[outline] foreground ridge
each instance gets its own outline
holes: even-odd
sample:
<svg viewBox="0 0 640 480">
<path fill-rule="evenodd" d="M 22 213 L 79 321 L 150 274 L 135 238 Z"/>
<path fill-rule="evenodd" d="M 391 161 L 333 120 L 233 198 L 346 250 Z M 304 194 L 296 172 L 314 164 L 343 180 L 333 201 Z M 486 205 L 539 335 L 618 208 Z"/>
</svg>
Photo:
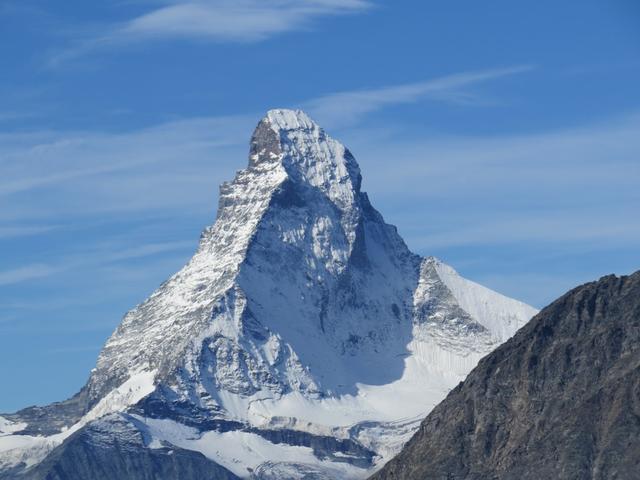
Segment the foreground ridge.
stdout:
<svg viewBox="0 0 640 480">
<path fill-rule="evenodd" d="M 640 271 L 630 276 L 617 277 L 610 275 L 572 290 L 544 309 L 512 338 L 482 360 L 462 384 L 457 387 L 428 416 L 400 454 L 375 475 L 374 479 L 513 479 L 532 478 L 587 479 L 638 478 L 640 463 L 640 446 L 637 441 L 640 434 Z"/>
<path fill-rule="evenodd" d="M 145 301 L 130 311 L 105 345 L 86 386 L 72 399 L 45 407 L 34 407 L 0 417 L 0 474 L 38 478 L 64 470 L 63 478 L 116 478 L 126 471 L 130 478 L 170 475 L 181 478 L 364 478 L 395 454 L 416 429 L 420 420 L 485 355 L 508 338 L 535 313 L 535 309 L 462 278 L 453 269 L 433 257 L 423 258 L 411 253 L 393 226 L 386 224 L 361 188 L 361 172 L 353 155 L 300 110 L 271 110 L 258 124 L 251 139 L 248 166 L 222 187 L 215 224 L 204 231 L 194 257 Z M 74 465 L 86 466 L 81 477 Z"/>
</svg>

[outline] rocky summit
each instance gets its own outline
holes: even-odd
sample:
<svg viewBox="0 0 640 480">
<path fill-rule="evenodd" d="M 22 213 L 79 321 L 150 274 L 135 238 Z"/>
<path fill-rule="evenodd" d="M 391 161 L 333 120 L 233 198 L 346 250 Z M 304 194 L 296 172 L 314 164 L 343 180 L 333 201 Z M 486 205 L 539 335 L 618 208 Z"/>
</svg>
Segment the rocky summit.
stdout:
<svg viewBox="0 0 640 480">
<path fill-rule="evenodd" d="M 373 477 L 377 480 L 458 479 L 464 480 L 504 479 L 631 480 L 640 478 L 640 317 L 640 272 L 624 277 L 609 276 L 574 289 L 543 310 L 511 339 L 481 361 L 462 384 L 457 387 L 429 415 L 401 453 Z"/>
<path fill-rule="evenodd" d="M 301 111 L 271 110 L 259 123 L 250 141 L 249 165 L 221 188 L 216 222 L 204 231 L 195 254 L 184 267 L 126 315 L 101 352 L 86 386 L 71 399 L 43 407 L 32 407 L 0 417 L 0 478 L 96 479 L 109 478 L 146 479 L 158 478 L 203 479 L 255 478 L 264 479 L 330 478 L 335 479 L 365 478 L 391 458 L 414 433 L 423 417 L 487 354 L 510 337 L 536 313 L 535 309 L 466 280 L 436 258 L 423 258 L 410 252 L 394 227 L 386 223 L 361 189 L 361 171 L 352 154 Z"/>
</svg>

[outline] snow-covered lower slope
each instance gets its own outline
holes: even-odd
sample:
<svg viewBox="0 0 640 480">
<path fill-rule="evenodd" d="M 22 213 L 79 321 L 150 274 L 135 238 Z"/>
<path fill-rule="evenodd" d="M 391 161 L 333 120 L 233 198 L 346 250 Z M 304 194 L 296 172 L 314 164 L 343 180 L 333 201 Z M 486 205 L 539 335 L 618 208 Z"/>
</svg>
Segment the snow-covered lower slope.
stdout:
<svg viewBox="0 0 640 480">
<path fill-rule="evenodd" d="M 90 422 L 111 413 L 125 410 L 154 391 L 155 372 L 142 371 L 133 374 L 123 383 L 106 395 L 78 421 L 67 427 L 63 427 L 60 432 L 49 436 L 20 434 L 28 425 L 24 423 L 15 423 L 0 417 L 0 471 L 23 464 L 27 467 L 33 466 L 41 461 L 55 448 L 71 435 Z"/>
<path fill-rule="evenodd" d="M 127 314 L 102 351 L 88 383 L 79 396 L 41 411 L 27 410 L 6 416 L 0 424 L 0 465 L 29 475 L 54 447 L 48 458 L 64 458 L 70 432 L 106 432 L 111 421 L 115 431 L 133 429 L 142 433 L 144 448 L 162 456 L 167 448 L 198 452 L 221 466 L 225 475 L 260 478 L 364 478 L 396 453 L 432 407 L 475 366 L 479 359 L 509 337 L 535 313 L 534 309 L 460 277 L 453 269 L 433 258 L 422 258 L 410 252 L 394 227 L 385 223 L 361 188 L 360 170 L 352 154 L 300 111 L 272 110 L 258 125 L 251 141 L 249 166 L 221 188 L 217 221 L 203 233 L 198 249 L 190 262 L 141 304 Z M 43 436 L 33 436 L 37 415 L 41 422 L 50 417 L 67 428 L 59 433 L 52 425 Z M 87 428 L 100 417 L 100 428 Z"/>
</svg>

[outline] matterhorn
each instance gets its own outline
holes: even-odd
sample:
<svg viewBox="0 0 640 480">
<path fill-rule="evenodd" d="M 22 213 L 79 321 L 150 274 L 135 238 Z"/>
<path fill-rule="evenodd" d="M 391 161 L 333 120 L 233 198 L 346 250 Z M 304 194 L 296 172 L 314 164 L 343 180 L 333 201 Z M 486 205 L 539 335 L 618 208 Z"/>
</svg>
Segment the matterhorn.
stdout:
<svg viewBox="0 0 640 480">
<path fill-rule="evenodd" d="M 361 189 L 362 177 L 355 157 L 300 110 L 271 110 L 258 124 L 250 141 L 249 165 L 221 187 L 216 222 L 204 231 L 192 260 L 125 316 L 102 350 L 86 385 L 70 400 L 0 416 L 0 478 L 33 479 L 286 479 L 365 479 L 391 459 L 416 430 L 425 416 L 487 354 L 510 337 L 536 313 L 535 309 L 460 277 L 453 268 L 432 257 L 423 258 L 411 252 L 394 227 L 386 223 Z"/>
</svg>

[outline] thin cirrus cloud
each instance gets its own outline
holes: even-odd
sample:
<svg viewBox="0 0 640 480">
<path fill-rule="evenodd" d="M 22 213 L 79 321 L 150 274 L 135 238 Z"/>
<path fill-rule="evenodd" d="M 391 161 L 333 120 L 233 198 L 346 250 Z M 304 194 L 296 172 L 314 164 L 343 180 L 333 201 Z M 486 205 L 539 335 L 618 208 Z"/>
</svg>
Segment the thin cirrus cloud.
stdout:
<svg viewBox="0 0 640 480">
<path fill-rule="evenodd" d="M 182 37 L 203 38 L 220 41 L 243 42 L 260 41 L 277 34 L 308 27 L 311 22 L 318 17 L 358 13 L 370 8 L 371 4 L 363 0 L 203 0 L 199 1 L 179 1 L 150 12 L 133 19 L 115 31 L 114 36 L 131 37 Z"/>
<path fill-rule="evenodd" d="M 48 66 L 56 67 L 65 62 L 95 51 L 121 47 L 134 43 L 168 39 L 184 39 L 201 40 L 225 43 L 253 43 L 263 41 L 282 33 L 310 29 L 316 20 L 325 17 L 361 13 L 370 9 L 372 5 L 368 0 L 169 0 L 160 2 L 162 6 L 136 17 L 114 24 L 104 26 L 102 34 L 79 42 L 74 46 L 52 55 L 48 60 Z"/>
<path fill-rule="evenodd" d="M 6 286 L 43 278 L 66 271 L 77 269 L 97 268 L 124 261 L 149 257 L 180 251 L 188 251 L 194 248 L 194 241 L 171 241 L 169 242 L 153 243 L 127 248 L 120 244 L 104 245 L 85 252 L 67 255 L 61 258 L 54 264 L 37 263 L 26 265 L 11 269 L 0 271 L 0 286 Z"/>
<path fill-rule="evenodd" d="M 349 125 L 355 123 L 366 115 L 392 105 L 413 103 L 427 99 L 466 104 L 481 102 L 479 98 L 463 90 L 464 88 L 477 84 L 528 72 L 535 68 L 531 65 L 518 65 L 511 67 L 465 72 L 440 77 L 421 82 L 396 85 L 373 89 L 367 89 L 339 92 L 319 97 L 303 104 L 323 124 L 335 126 Z"/>
<path fill-rule="evenodd" d="M 640 138 L 637 134 L 640 128 L 640 114 L 628 114 L 599 123 L 537 133 L 486 137 L 458 136 L 381 142 L 372 137 L 360 139 L 352 149 L 360 155 L 363 170 L 370 173 L 365 177 L 365 186 L 388 205 L 392 220 L 402 225 L 409 244 L 423 252 L 436 248 L 459 246 L 521 245 L 525 243 L 553 245 L 570 244 L 575 248 L 600 246 L 628 248 L 640 242 L 640 226 L 628 220 L 635 217 L 640 201 L 640 195 L 636 187 L 640 181 Z M 396 199 L 401 196 L 407 200 L 399 204 Z M 418 206 L 407 210 L 407 204 Z"/>
<path fill-rule="evenodd" d="M 43 264 L 33 264 L 7 270 L 0 271 L 0 286 L 4 286 L 13 284 L 32 280 L 49 276 L 55 273 L 57 270 L 53 267 Z"/>
<path fill-rule="evenodd" d="M 0 183 L 0 202 L 6 202 L 8 207 L 0 209 L 0 235 L 15 236 L 19 233 L 29 234 L 27 227 L 57 218 L 71 219 L 80 215 L 104 215 L 116 212 L 166 211 L 178 208 L 187 208 L 200 203 L 200 208 L 213 207 L 215 200 L 211 197 L 217 183 L 224 179 L 219 174 L 230 175 L 238 164 L 226 160 L 245 155 L 248 133 L 258 120 L 252 116 L 191 118 L 164 123 L 152 127 L 121 133 L 88 131 L 72 132 L 51 131 L 29 134 L 20 133 L 0 135 L 0 163 L 3 173 Z"/>
<path fill-rule="evenodd" d="M 0 135 L 0 159 L 4 159 L 4 175 L 0 182 L 0 198 L 35 191 L 44 192 L 39 198 L 43 204 L 38 205 L 28 196 L 12 210 L 0 211 L 0 220 L 31 220 L 33 215 L 48 214 L 59 203 L 69 216 L 82 210 L 97 212 L 130 210 L 134 211 L 215 204 L 210 197 L 212 186 L 233 174 L 234 167 L 242 166 L 249 134 L 263 112 L 223 117 L 208 117 L 179 120 L 136 131 L 121 133 L 83 132 L 54 132 Z M 447 99 L 475 84 L 529 71 L 533 67 L 525 65 L 460 73 L 419 82 L 388 86 L 377 89 L 346 91 L 305 101 L 300 105 L 329 130 L 342 126 L 356 124 L 369 114 L 395 104 L 418 102 L 430 99 Z M 68 205 L 75 205 L 76 212 L 68 212 Z M 87 196 L 81 201 L 77 200 L 79 195 Z"/>
<path fill-rule="evenodd" d="M 418 232 L 406 232 L 412 245 L 421 249 L 453 245 L 518 243 L 528 239 L 567 242 L 604 240 L 621 244 L 640 240 L 640 231 L 629 222 L 639 198 L 635 187 L 640 180 L 638 128 L 640 117 L 631 115 L 600 124 L 527 135 L 506 135 L 489 138 L 458 136 L 395 141 L 364 136 L 349 145 L 356 154 L 365 175 L 365 186 L 381 209 L 395 222 L 405 225 L 405 217 L 392 212 L 400 198 L 410 227 L 410 218 L 425 216 L 423 224 L 431 227 Z M 32 222 L 89 216 L 98 218 L 111 213 L 132 215 L 180 212 L 207 212 L 207 220 L 213 217 L 216 186 L 233 175 L 234 170 L 245 165 L 247 133 L 258 119 L 257 115 L 246 119 L 230 134 L 239 140 L 229 148 L 211 141 L 211 130 L 203 128 L 190 132 L 179 123 L 171 123 L 180 132 L 167 144 L 163 127 L 111 137 L 87 137 L 81 150 L 70 148 L 59 152 L 69 163 L 67 177 L 60 176 L 58 184 L 32 185 L 32 190 L 13 194 L 17 220 Z M 77 183 L 74 159 L 94 160 L 100 163 L 130 158 L 139 158 L 144 149 L 146 162 L 131 163 L 131 168 L 90 174 Z M 53 157 L 39 155 L 34 168 L 39 171 L 56 164 Z M 11 234 L 30 233 L 8 224 L 0 233 Z M 218 123 L 210 119 L 188 124 L 192 127 Z M 107 143 L 112 145 L 106 156 L 104 150 Z M 25 170 L 20 173 L 28 177 L 33 171 Z M 522 216 L 521 209 L 527 210 L 526 218 Z M 58 197 L 65 201 L 56 205 Z"/>
<path fill-rule="evenodd" d="M 574 254 L 581 244 L 588 250 L 603 245 L 614 245 L 625 247 L 636 245 L 640 240 L 640 226 L 626 222 L 633 208 L 629 208 L 621 214 L 611 216 L 608 211 L 584 211 L 578 208 L 570 209 L 565 208 L 558 212 L 541 211 L 532 213 L 528 218 L 522 218 L 516 215 L 507 218 L 489 221 L 485 219 L 476 220 L 470 215 L 465 219 L 465 224 L 455 229 L 443 230 L 421 235 L 407 236 L 407 240 L 413 247 L 425 252 L 437 248 L 446 248 L 466 246 L 491 246 L 535 244 L 541 245 L 553 243 L 557 246 L 561 244 L 571 245 Z"/>
<path fill-rule="evenodd" d="M 10 238 L 27 236 L 36 235 L 46 233 L 57 228 L 57 226 L 53 225 L 28 225 L 24 226 L 0 226 L 0 240 Z"/>
<path fill-rule="evenodd" d="M 450 75 L 422 82 L 337 93 L 303 102 L 303 106 L 331 132 L 347 116 L 352 124 L 362 122 L 356 130 L 345 129 L 339 137 L 347 138 L 363 169 L 367 188 L 390 219 L 408 229 L 412 223 L 393 211 L 399 198 L 404 198 L 408 217 L 426 215 L 422 224 L 433 227 L 416 232 L 404 230 L 412 245 L 424 250 L 445 245 L 516 243 L 531 238 L 553 241 L 604 241 L 625 244 L 639 239 L 640 232 L 625 221 L 639 201 L 635 186 L 640 180 L 638 163 L 640 115 L 627 115 L 596 124 L 539 133 L 486 137 L 433 135 L 428 138 L 379 138 L 374 131 L 367 135 L 366 115 L 396 104 L 443 98 L 480 82 L 487 82 L 531 70 L 527 65 Z M 11 207 L 0 210 L 0 236 L 28 235 L 30 226 L 88 217 L 99 218 L 160 214 L 189 213 L 210 221 L 216 206 L 216 187 L 246 163 L 248 136 L 263 112 L 229 117 L 207 117 L 176 121 L 125 133 L 49 132 L 45 135 L 6 134 L 0 137 L 0 159 L 4 158 L 0 192 L 0 200 L 10 200 Z M 427 208 L 423 205 L 449 205 L 449 209 Z M 519 209 L 527 209 L 527 226 Z M 593 225 L 606 225 L 603 229 L 594 229 Z"/>
</svg>

